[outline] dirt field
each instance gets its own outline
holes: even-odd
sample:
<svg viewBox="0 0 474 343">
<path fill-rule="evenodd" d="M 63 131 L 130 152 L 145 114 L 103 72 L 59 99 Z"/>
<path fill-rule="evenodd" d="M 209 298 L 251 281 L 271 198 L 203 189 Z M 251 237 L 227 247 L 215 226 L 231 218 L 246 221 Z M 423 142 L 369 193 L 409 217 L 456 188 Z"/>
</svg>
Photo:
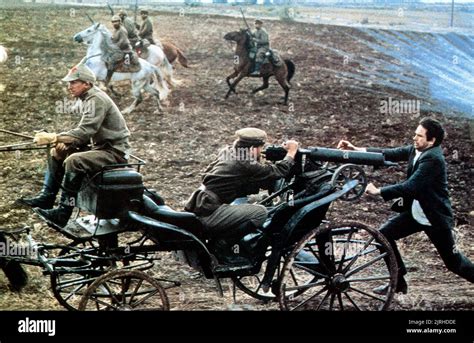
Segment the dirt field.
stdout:
<svg viewBox="0 0 474 343">
<path fill-rule="evenodd" d="M 339 57 L 306 42 L 315 41 L 353 53 L 371 55 L 349 37 L 360 34 L 352 28 L 296 23 L 269 22 L 266 29 L 271 33 L 272 46 L 294 61 L 297 67 L 288 107 L 279 104 L 283 92 L 273 79 L 269 89 L 254 96 L 249 91 L 261 83 L 256 80 L 244 80 L 238 87 L 239 94 L 224 100 L 226 89 L 225 76 L 232 72 L 233 48 L 221 38 L 226 32 L 238 30 L 242 25 L 241 20 L 210 16 L 151 13 L 158 23 L 154 30 L 162 37 L 173 41 L 185 51 L 192 67 L 188 69 L 176 66 L 175 76 L 181 82 L 172 92 L 163 115 L 152 115 L 154 102 L 147 98 L 137 111 L 126 117 L 132 136 L 133 152 L 149 162 L 143 171 L 146 185 L 157 190 L 174 209 L 182 209 L 184 201 L 200 183 L 200 173 L 222 145 L 232 142 L 234 130 L 247 126 L 257 126 L 269 132 L 271 142 L 278 143 L 289 137 L 297 138 L 303 146 L 335 147 L 339 139 L 346 138 L 362 146 L 394 146 L 410 142 L 420 115 L 388 115 L 380 112 L 381 96 L 352 88 L 350 83 L 332 72 L 350 67 Z M 85 55 L 86 47 L 72 41 L 72 36 L 90 25 L 82 10 L 71 11 L 66 8 L 26 8 L 0 10 L 0 42 L 10 50 L 10 58 L 6 64 L 0 65 L 0 127 L 29 134 L 38 129 L 59 132 L 73 127 L 80 117 L 56 113 L 57 102 L 63 102 L 68 93 L 60 79 Z M 397 296 L 393 308 L 397 310 L 474 310 L 474 290 L 473 285 L 447 271 L 433 247 L 424 235 L 418 234 L 400 242 L 400 248 L 409 269 L 409 294 L 404 296 Z M 462 117 L 422 112 L 421 116 L 432 115 L 442 120 L 449 133 L 444 146 L 448 164 L 450 190 L 456 219 L 459 249 L 474 260 L 473 208 L 471 203 L 473 174 L 472 155 L 473 121 Z M 34 239 L 43 242 L 57 242 L 63 239 L 42 223 L 30 210 L 14 205 L 15 198 L 40 190 L 45 154 L 37 152 L 25 152 L 20 154 L 0 153 L 0 228 L 34 227 Z M 173 296 L 172 309 L 249 309 L 262 310 L 276 308 L 276 304 L 264 305 L 239 293 L 236 306 L 228 289 L 224 298 L 217 298 L 213 281 L 205 279 L 166 255 L 154 272 L 183 281 L 183 285 Z M 38 268 L 29 268 L 30 283 L 21 294 L 10 293 L 2 273 L 0 277 L 0 309 L 60 309 L 49 288 L 49 278 L 42 275 Z M 355 203 L 336 202 L 327 214 L 330 220 L 359 220 L 376 228 L 390 216 L 389 205 L 378 199 L 364 197 Z M 380 185 L 397 182 L 404 178 L 405 166 L 399 168 L 367 170 L 370 180 Z M 128 84 L 124 83 L 117 88 L 127 96 L 116 101 L 124 109 L 131 101 Z M 108 24 L 109 12 L 90 9 L 89 14 L 97 21 Z M 395 99 L 405 99 L 411 96 L 377 88 Z M 0 135 L 0 145 L 11 143 L 12 137 Z"/>
</svg>

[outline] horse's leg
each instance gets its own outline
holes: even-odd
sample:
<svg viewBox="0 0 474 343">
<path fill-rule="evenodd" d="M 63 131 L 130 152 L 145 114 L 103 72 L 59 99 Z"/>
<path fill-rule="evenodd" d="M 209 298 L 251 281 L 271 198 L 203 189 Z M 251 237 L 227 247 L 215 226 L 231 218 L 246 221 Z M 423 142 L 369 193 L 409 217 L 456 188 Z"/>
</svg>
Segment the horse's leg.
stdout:
<svg viewBox="0 0 474 343">
<path fill-rule="evenodd" d="M 132 112 L 143 100 L 143 98 L 141 94 L 141 90 L 144 86 L 144 85 L 143 81 L 133 81 L 132 84 L 132 93 L 134 97 L 134 100 L 132 104 L 124 110 L 121 112 L 124 114 L 128 114 Z"/>
<path fill-rule="evenodd" d="M 278 82 L 283 89 L 284 89 L 285 93 L 284 101 L 284 105 L 288 105 L 288 100 L 290 88 L 290 86 L 287 81 L 286 79 L 286 75 L 287 76 L 285 72 L 275 72 L 275 76 Z"/>
<path fill-rule="evenodd" d="M 234 72 L 228 76 L 226 77 L 226 81 L 231 91 L 234 91 L 232 92 L 236 93 L 235 88 L 234 90 L 231 84 L 230 80 L 235 77 L 239 74 L 239 70 L 235 69 L 234 68 Z"/>
<path fill-rule="evenodd" d="M 225 97 L 227 99 L 230 94 L 233 91 L 236 95 L 237 93 L 235 89 L 236 85 L 247 75 L 243 73 L 240 73 L 239 75 L 232 84 L 231 84 L 229 89 Z"/>
<path fill-rule="evenodd" d="M 171 88 L 176 86 L 176 82 L 173 77 L 173 68 L 171 64 L 166 57 L 165 53 L 164 55 L 163 53 L 163 59 L 161 64 L 161 68 L 163 68 L 163 72 L 165 80 Z"/>
<path fill-rule="evenodd" d="M 160 94 L 158 90 L 152 86 L 150 82 L 147 82 L 144 86 L 144 90 L 149 93 L 152 94 L 155 99 L 156 100 L 158 109 L 155 113 L 160 113 L 158 112 L 163 111 L 160 100 Z"/>
<path fill-rule="evenodd" d="M 268 88 L 269 86 L 269 80 L 270 76 L 266 75 L 264 76 L 263 77 L 263 85 L 253 90 L 252 93 L 254 94 L 260 91 Z"/>
<path fill-rule="evenodd" d="M 105 87 L 110 91 L 112 95 L 118 98 L 121 98 L 122 96 L 122 94 L 121 94 L 114 89 L 113 85 L 109 84 L 109 85 Z"/>
</svg>

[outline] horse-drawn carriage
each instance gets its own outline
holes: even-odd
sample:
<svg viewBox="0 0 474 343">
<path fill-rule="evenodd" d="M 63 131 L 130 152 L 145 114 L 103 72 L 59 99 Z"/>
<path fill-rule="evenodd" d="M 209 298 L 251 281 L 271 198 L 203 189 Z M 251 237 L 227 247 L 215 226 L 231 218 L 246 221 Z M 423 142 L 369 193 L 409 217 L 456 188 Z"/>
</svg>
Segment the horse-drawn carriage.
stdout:
<svg viewBox="0 0 474 343">
<path fill-rule="evenodd" d="M 358 223 L 335 224 L 324 220 L 330 204 L 337 200 L 351 201 L 361 197 L 367 182 L 364 171 L 358 164 L 381 166 L 389 165 L 382 154 L 338 151 L 334 149 L 314 148 L 299 150 L 291 177 L 278 181 L 271 193 L 260 202 L 268 208 L 269 217 L 263 226 L 257 231 L 235 239 L 230 250 L 223 252 L 215 246 L 216 237 L 212 237 L 195 214 L 172 210 L 157 193 L 144 187 L 140 170 L 144 160 L 134 164 L 108 166 L 85 182 L 79 194 L 77 207 L 82 211 L 64 228 L 52 227 L 73 241 L 68 245 L 40 244 L 33 241 L 28 228 L 6 233 L 10 236 L 26 235 L 36 252 L 34 257 L 4 256 L 0 259 L 41 266 L 46 274 L 50 275 L 53 293 L 60 303 L 70 310 L 123 310 L 138 309 L 169 310 L 167 289 L 181 285 L 176 281 L 153 277 L 145 271 L 152 269 L 159 251 L 176 251 L 189 264 L 200 271 L 206 278 L 215 279 L 221 294 L 220 279 L 231 278 L 234 284 L 234 296 L 237 288 L 257 299 L 265 301 L 278 301 L 282 310 L 384 310 L 389 307 L 397 281 L 396 262 L 389 244 L 377 230 Z M 284 157 L 285 151 L 278 147 L 268 147 L 265 154 L 267 160 L 275 161 Z M 371 289 L 384 284 L 391 285 L 386 295 L 375 294 Z M 328 163 L 351 163 L 334 167 Z"/>
</svg>

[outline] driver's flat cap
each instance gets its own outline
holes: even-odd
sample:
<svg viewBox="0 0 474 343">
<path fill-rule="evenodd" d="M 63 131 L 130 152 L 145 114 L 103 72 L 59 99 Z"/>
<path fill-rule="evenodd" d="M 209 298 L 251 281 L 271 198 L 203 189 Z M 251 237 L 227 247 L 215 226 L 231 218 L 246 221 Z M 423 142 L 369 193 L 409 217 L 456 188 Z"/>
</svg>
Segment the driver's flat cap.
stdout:
<svg viewBox="0 0 474 343">
<path fill-rule="evenodd" d="M 80 80 L 84 82 L 94 83 L 96 81 L 96 77 L 93 71 L 81 62 L 81 63 L 73 67 L 68 73 L 62 80 L 62 81 L 67 82 L 78 80 Z"/>
<path fill-rule="evenodd" d="M 240 142 L 256 146 L 264 145 L 266 141 L 267 137 L 267 136 L 266 132 L 260 129 L 256 128 L 248 127 L 250 128 L 243 128 L 235 132 L 236 137 L 237 137 Z"/>
</svg>

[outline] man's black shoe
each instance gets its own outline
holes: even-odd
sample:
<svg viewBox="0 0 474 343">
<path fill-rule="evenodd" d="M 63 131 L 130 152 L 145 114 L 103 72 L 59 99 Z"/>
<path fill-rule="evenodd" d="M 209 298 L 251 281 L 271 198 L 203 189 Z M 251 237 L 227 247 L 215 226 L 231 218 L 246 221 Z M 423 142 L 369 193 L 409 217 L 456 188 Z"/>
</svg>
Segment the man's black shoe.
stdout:
<svg viewBox="0 0 474 343">
<path fill-rule="evenodd" d="M 30 198 L 21 198 L 16 201 L 19 204 L 29 206 L 33 208 L 49 209 L 53 208 L 56 196 L 55 194 L 52 194 L 41 192 L 38 196 Z"/>
<path fill-rule="evenodd" d="M 73 210 L 73 207 L 67 206 L 62 205 L 55 209 L 48 209 L 34 208 L 34 212 L 36 213 L 41 217 L 48 222 L 61 228 L 64 228 L 68 222 Z"/>
</svg>

